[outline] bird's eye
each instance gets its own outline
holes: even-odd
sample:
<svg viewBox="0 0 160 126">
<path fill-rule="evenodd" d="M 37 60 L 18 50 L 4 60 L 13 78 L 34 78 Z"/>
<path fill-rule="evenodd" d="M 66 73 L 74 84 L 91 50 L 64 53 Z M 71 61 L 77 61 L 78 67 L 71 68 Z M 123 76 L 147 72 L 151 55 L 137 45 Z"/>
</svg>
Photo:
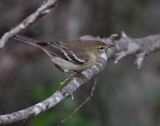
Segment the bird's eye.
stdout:
<svg viewBox="0 0 160 126">
<path fill-rule="evenodd" d="M 98 48 L 98 50 L 100 53 L 104 52 L 105 48 L 102 46 Z"/>
</svg>

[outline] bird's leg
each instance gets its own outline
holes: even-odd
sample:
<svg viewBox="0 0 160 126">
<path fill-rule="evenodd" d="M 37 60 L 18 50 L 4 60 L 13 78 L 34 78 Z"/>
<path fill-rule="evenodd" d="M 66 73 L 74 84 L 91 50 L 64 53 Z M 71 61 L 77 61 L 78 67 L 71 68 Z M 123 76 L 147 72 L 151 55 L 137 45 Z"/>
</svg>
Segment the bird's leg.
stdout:
<svg viewBox="0 0 160 126">
<path fill-rule="evenodd" d="M 60 82 L 60 88 L 59 89 L 61 93 L 62 91 L 62 89 L 65 84 L 72 78 L 70 76 L 62 82 Z"/>
<path fill-rule="evenodd" d="M 63 86 L 67 83 L 66 82 L 70 81 L 73 77 L 75 77 L 76 74 L 72 74 L 72 72 L 69 77 L 62 82 L 60 84 L 60 88 L 59 89 L 62 94 L 62 90 Z M 72 99 L 74 99 L 73 92 L 70 91 L 71 92 L 67 91 L 69 92 L 65 92 L 68 93 L 71 95 Z"/>
<path fill-rule="evenodd" d="M 60 88 L 59 89 L 61 93 L 62 91 L 62 89 L 65 84 L 69 81 L 70 81 L 73 76 L 72 75 L 71 73 L 70 76 L 62 82 L 60 82 Z M 60 71 L 65 72 L 61 67 L 56 64 L 55 65 Z M 74 99 L 73 94 L 72 92 L 69 92 L 72 97 L 72 99 Z"/>
<path fill-rule="evenodd" d="M 67 83 L 66 82 L 70 81 L 73 77 L 79 76 L 83 79 L 84 83 L 81 85 L 80 90 L 84 88 L 85 88 L 86 84 L 87 84 L 87 80 L 84 75 L 76 71 L 72 72 L 74 73 L 70 73 L 69 77 L 62 82 L 60 84 L 60 88 L 59 89 L 62 94 L 62 90 L 63 86 Z M 71 95 L 72 99 L 74 99 L 73 92 L 65 92 L 68 93 Z"/>
<path fill-rule="evenodd" d="M 62 82 L 60 84 L 60 88 L 59 89 L 61 93 L 62 91 L 62 89 L 64 85 L 74 77 L 79 76 L 84 80 L 84 84 L 82 85 L 80 89 L 82 89 L 86 86 L 87 82 L 87 81 L 84 75 L 76 71 L 75 71 L 71 73 L 69 73 L 69 77 Z M 71 95 L 73 97 L 72 93 L 70 92 L 69 92 Z"/>
<path fill-rule="evenodd" d="M 64 72 L 64 71 L 61 67 L 56 64 L 55 63 L 55 67 L 59 69 L 60 71 Z"/>
<path fill-rule="evenodd" d="M 62 92 L 62 89 L 63 87 L 67 82 L 70 81 L 73 77 L 75 77 L 75 74 L 74 73 L 69 74 L 69 77 L 62 82 L 60 83 L 60 92 Z M 71 93 L 70 93 L 71 94 Z M 72 96 L 72 95 L 71 96 Z"/>
<path fill-rule="evenodd" d="M 60 82 L 60 86 L 59 90 L 62 94 L 62 89 L 63 87 L 66 83 L 67 82 L 73 77 L 70 76 L 66 79 L 64 80 L 66 81 Z M 72 99 L 74 99 L 73 92 L 69 91 L 65 93 L 69 93 L 71 95 Z"/>
</svg>

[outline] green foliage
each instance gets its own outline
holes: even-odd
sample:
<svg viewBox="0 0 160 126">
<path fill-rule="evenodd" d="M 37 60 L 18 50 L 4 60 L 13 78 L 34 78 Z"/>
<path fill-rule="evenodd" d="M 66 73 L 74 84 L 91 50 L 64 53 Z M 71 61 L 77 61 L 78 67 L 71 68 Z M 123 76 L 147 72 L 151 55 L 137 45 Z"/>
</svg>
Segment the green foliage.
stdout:
<svg viewBox="0 0 160 126">
<path fill-rule="evenodd" d="M 41 101 L 52 95 L 55 91 L 59 89 L 60 84 L 59 83 L 65 80 L 63 79 L 65 78 L 59 78 L 55 83 L 54 81 L 52 85 L 41 84 L 33 85 L 30 90 L 30 91 L 32 95 L 36 100 Z"/>
<path fill-rule="evenodd" d="M 46 111 L 45 112 L 41 114 L 36 117 L 33 118 L 30 122 L 29 126 L 50 126 L 54 120 L 52 111 L 50 110 Z"/>
</svg>

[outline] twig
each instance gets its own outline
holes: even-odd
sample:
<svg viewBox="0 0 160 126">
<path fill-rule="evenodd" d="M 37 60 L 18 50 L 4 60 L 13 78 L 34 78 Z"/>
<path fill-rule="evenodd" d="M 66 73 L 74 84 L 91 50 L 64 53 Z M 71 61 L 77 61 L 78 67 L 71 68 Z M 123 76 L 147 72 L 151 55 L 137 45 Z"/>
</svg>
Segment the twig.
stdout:
<svg viewBox="0 0 160 126">
<path fill-rule="evenodd" d="M 74 113 L 70 113 L 72 114 L 70 115 L 63 120 L 61 120 L 59 124 L 56 126 L 61 126 L 63 123 L 69 119 L 70 119 L 83 107 L 90 101 L 94 93 L 98 80 L 98 74 L 95 78 L 95 80 L 91 90 L 90 94 L 83 102 L 83 103 L 78 106 L 73 112 Z"/>
<path fill-rule="evenodd" d="M 1 37 L 0 42 L 0 49 L 4 47 L 6 42 L 16 35 L 22 31 L 37 20 L 44 15 L 48 14 L 50 11 L 50 7 L 51 9 L 54 5 L 55 7 L 55 5 L 58 0 L 46 0 L 48 1 L 44 1 L 42 5 L 33 13 L 25 19 L 18 25 L 14 28 L 7 32 Z"/>
</svg>

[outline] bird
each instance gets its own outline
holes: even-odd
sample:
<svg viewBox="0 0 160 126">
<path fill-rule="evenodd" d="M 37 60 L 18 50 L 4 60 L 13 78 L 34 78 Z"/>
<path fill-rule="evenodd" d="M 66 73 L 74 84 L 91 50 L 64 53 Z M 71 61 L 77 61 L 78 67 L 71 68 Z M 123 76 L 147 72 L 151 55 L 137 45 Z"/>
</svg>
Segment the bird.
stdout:
<svg viewBox="0 0 160 126">
<path fill-rule="evenodd" d="M 107 48 L 109 48 L 113 46 L 113 44 L 108 45 L 101 41 L 95 40 L 81 40 L 63 41 L 54 41 L 48 42 L 36 40 L 22 35 L 16 35 L 14 39 L 24 42 L 25 42 L 31 45 L 39 48 L 46 52 L 47 54 L 51 59 L 54 63 L 61 71 L 69 73 L 70 72 L 79 72 L 84 70 L 92 66 L 96 63 L 97 59 L 101 57 L 105 52 Z"/>
</svg>

